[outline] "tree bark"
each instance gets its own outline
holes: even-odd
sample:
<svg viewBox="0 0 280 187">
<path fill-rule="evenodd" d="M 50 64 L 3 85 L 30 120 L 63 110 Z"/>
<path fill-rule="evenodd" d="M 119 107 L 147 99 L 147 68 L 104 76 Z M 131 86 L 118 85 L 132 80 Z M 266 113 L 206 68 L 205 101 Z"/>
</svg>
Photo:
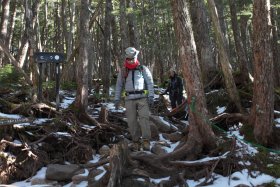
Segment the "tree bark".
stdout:
<svg viewBox="0 0 280 187">
<path fill-rule="evenodd" d="M 119 60 L 120 55 L 121 57 L 120 53 L 120 49 L 118 39 L 119 41 L 119 35 L 118 37 L 119 31 L 118 33 L 118 28 L 116 20 L 116 16 L 114 15 L 112 15 L 111 18 L 112 37 L 113 57 L 114 65 L 116 70 L 120 69 L 121 62 Z"/>
<path fill-rule="evenodd" d="M 274 67 L 274 78 L 275 88 L 280 87 L 280 59 L 279 52 L 278 35 L 278 26 L 276 21 L 276 17 L 274 8 L 271 8 L 271 12 L 272 30 L 273 39 L 272 42 L 273 57 Z"/>
<path fill-rule="evenodd" d="M 240 15 L 240 21 L 239 19 L 240 27 L 240 35 L 241 41 L 245 51 L 246 57 L 247 55 L 248 68 L 248 72 L 251 73 L 252 71 L 252 65 L 251 58 L 252 60 L 250 53 L 251 55 L 251 49 L 249 39 L 250 38 L 249 33 L 248 26 L 248 22 L 250 18 L 250 16 L 246 15 Z"/>
<path fill-rule="evenodd" d="M 9 50 L 11 51 L 15 50 L 11 47 L 12 45 L 12 41 L 14 30 L 16 15 L 17 2 L 16 1 L 12 1 L 11 4 L 11 14 L 9 22 L 8 32 L 7 39 L 7 45 Z"/>
<path fill-rule="evenodd" d="M 213 49 L 213 44 L 210 38 L 210 25 L 208 19 L 207 10 L 205 4 L 203 0 L 191 0 L 190 2 L 191 15 L 194 31 L 194 35 L 197 46 L 197 49 L 198 57 L 201 67 L 203 81 L 204 85 L 207 85 L 213 79 L 216 74 L 217 69 L 216 65 L 214 61 Z"/>
<path fill-rule="evenodd" d="M 226 44 L 223 38 L 223 34 L 219 23 L 218 16 L 215 10 L 216 10 L 216 6 L 215 5 L 214 0 L 207 0 L 209 9 L 213 24 L 215 33 L 216 40 L 218 47 L 220 58 L 220 63 L 224 77 L 224 80 L 227 91 L 231 100 L 233 101 L 240 112 L 243 112 L 243 108 L 242 108 L 238 92 L 232 75 L 231 65 L 230 64 L 228 55 L 226 49 L 227 49 Z"/>
<path fill-rule="evenodd" d="M 10 7 L 10 0 L 2 0 L 2 6 L 1 23 L 1 29 L 0 38 L 6 45 L 7 41 L 6 41 L 7 39 L 7 33 L 9 17 L 10 11 L 9 13 Z M 0 52 L 0 67 L 4 66 L 3 65 L 3 63 L 4 53 Z"/>
<path fill-rule="evenodd" d="M 66 4 L 67 6 L 66 0 L 62 0 L 61 5 L 61 13 L 62 21 L 61 19 L 62 24 L 63 40 L 63 42 L 61 43 L 65 44 L 65 48 L 66 54 L 68 53 L 69 49 L 70 45 L 69 47 L 68 41 L 69 42 L 68 38 L 70 34 L 67 30 L 68 17 L 66 9 L 67 8 Z"/>
<path fill-rule="evenodd" d="M 189 12 L 187 7 L 187 3 L 183 0 L 171 0 L 172 9 L 175 28 L 175 34 L 178 42 L 179 48 L 179 54 L 181 62 L 182 62 L 183 74 L 185 81 L 185 85 L 187 89 L 187 93 L 188 97 L 193 99 L 193 104 L 196 107 L 189 111 L 189 115 L 190 131 L 186 145 L 189 145 L 188 150 L 192 150 L 195 149 L 194 153 L 198 153 L 202 151 L 202 146 L 209 150 L 216 147 L 215 136 L 210 126 L 204 119 L 207 119 L 208 113 L 205 96 L 203 89 L 203 84 L 201 78 L 201 73 L 199 64 L 197 56 L 196 45 L 194 39 L 192 27 L 190 20 Z"/>
<path fill-rule="evenodd" d="M 4 43 L 3 44 L 1 40 L 0 43 L 0 51 L 3 51 L 10 60 L 14 66 L 16 70 L 23 74 L 25 80 L 31 87 L 33 84 L 33 82 L 32 81 L 24 71 L 23 71 L 21 67 L 19 67 L 19 63 L 16 60 L 9 52 L 9 50 Z"/>
<path fill-rule="evenodd" d="M 139 35 L 137 25 L 137 20 L 135 15 L 136 5 L 135 0 L 128 0 L 129 4 L 129 8 L 130 8 L 134 11 L 132 11 L 127 15 L 128 17 L 128 26 L 129 36 L 130 42 L 129 40 L 130 45 L 138 49 L 140 48 L 139 41 Z"/>
<path fill-rule="evenodd" d="M 70 22 L 69 29 L 69 34 L 67 40 L 68 40 L 67 43 L 68 45 L 67 50 L 68 48 L 67 55 L 67 61 L 68 61 L 70 57 L 73 52 L 74 35 L 75 30 L 74 27 L 75 16 L 76 8 L 76 4 L 74 0 L 73 2 L 69 3 L 70 20 L 68 21 Z"/>
<path fill-rule="evenodd" d="M 246 82 L 247 84 L 249 80 L 248 63 L 248 62 L 243 44 L 241 40 L 240 33 L 240 31 L 237 18 L 236 1 L 237 0 L 229 0 L 230 6 L 231 21 L 233 34 L 234 38 L 236 52 L 240 71 L 241 80 L 242 80 L 241 82 L 246 85 Z"/>
<path fill-rule="evenodd" d="M 267 145 L 269 144 L 269 139 L 272 135 L 272 131 L 274 118 L 273 114 L 274 112 L 274 92 L 273 69 L 273 61 L 271 41 L 272 37 L 272 32 L 270 12 L 270 0 L 255 0 L 253 3 L 253 36 L 254 76 L 253 101 L 251 116 L 252 122 L 254 126 L 254 135 L 257 142 Z"/>
<path fill-rule="evenodd" d="M 79 52 L 78 63 L 76 71 L 77 90 L 77 94 L 74 103 L 74 105 L 78 111 L 78 113 L 85 113 L 87 109 L 88 103 L 88 47 L 89 29 L 89 25 L 90 13 L 88 8 L 90 5 L 89 0 L 81 0 L 80 3 L 81 3 L 80 14 L 80 23 L 79 34 L 80 32 L 79 39 L 80 43 Z"/>
<path fill-rule="evenodd" d="M 105 23 L 104 30 L 104 39 L 103 44 L 104 50 L 103 59 L 104 57 L 104 62 L 102 65 L 102 74 L 103 92 L 104 95 L 107 99 L 109 96 L 110 83 L 111 71 L 111 29 L 111 18 L 112 4 L 112 0 L 106 0 L 105 16 L 105 20 L 104 25 Z"/>
<path fill-rule="evenodd" d="M 120 47 L 121 54 L 122 54 L 120 58 L 120 62 L 124 61 L 124 57 L 123 55 L 125 50 L 128 46 L 129 45 L 127 37 L 127 27 L 126 10 L 126 0 L 120 0 L 119 7 L 120 5 L 120 24 L 119 22 L 120 28 L 120 41 L 121 49 Z"/>
<path fill-rule="evenodd" d="M 31 74 L 30 74 L 32 82 L 33 82 L 32 93 L 32 101 L 35 102 L 37 101 L 37 94 L 38 74 L 36 65 L 33 57 L 34 53 L 38 51 L 37 43 L 36 38 L 36 34 L 34 29 L 37 21 L 38 12 L 39 8 L 39 0 L 35 0 L 32 5 L 30 0 L 26 0 L 25 3 L 25 16 L 26 22 L 26 33 L 29 44 L 29 54 L 30 68 Z"/>
<path fill-rule="evenodd" d="M 229 46 L 230 42 L 227 30 L 227 23 L 225 17 L 226 17 L 225 14 L 225 9 L 224 0 L 214 0 L 213 2 L 215 3 L 218 17 L 217 20 L 218 18 L 219 25 L 221 29 L 221 34 L 222 32 L 223 39 L 225 43 L 226 50 L 229 56 L 230 52 Z"/>
<path fill-rule="evenodd" d="M 121 186 L 122 178 L 122 176 L 126 168 L 125 167 L 128 161 L 128 146 L 125 142 L 121 142 L 121 143 L 114 145 L 110 152 L 110 168 L 111 166 L 110 178 L 107 187 L 117 187 Z"/>
<path fill-rule="evenodd" d="M 55 22 L 54 20 L 55 27 L 56 27 L 54 40 L 53 47 L 57 52 L 63 52 L 63 46 L 62 48 L 63 42 L 63 38 L 62 34 L 63 30 L 62 25 L 63 23 L 62 22 L 60 5 L 61 6 L 59 3 L 56 3 L 55 14 Z"/>
<path fill-rule="evenodd" d="M 21 40 L 21 45 L 19 49 L 18 55 L 17 56 L 17 60 L 19 64 L 20 67 L 23 68 L 25 61 L 27 53 L 29 46 L 29 45 L 26 32 L 25 30 Z"/>
<path fill-rule="evenodd" d="M 27 0 L 24 1 L 25 11 L 25 28 L 21 41 L 21 45 L 18 53 L 17 60 L 19 62 L 19 66 L 22 68 L 24 65 L 26 58 L 28 50 L 28 49 L 32 44 L 31 48 L 36 49 L 36 45 L 35 43 L 34 45 L 35 39 L 33 43 L 34 35 L 33 30 L 35 22 L 37 18 L 37 13 L 39 6 L 39 2 L 38 0 L 34 1 L 32 8 L 31 7 L 31 2 L 30 2 Z"/>
</svg>

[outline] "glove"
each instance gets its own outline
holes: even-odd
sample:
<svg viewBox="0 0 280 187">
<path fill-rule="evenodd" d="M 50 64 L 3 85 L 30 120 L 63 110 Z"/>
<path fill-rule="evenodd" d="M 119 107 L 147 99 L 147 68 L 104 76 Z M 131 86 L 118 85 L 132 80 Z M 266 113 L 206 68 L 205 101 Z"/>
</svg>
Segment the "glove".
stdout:
<svg viewBox="0 0 280 187">
<path fill-rule="evenodd" d="M 154 106 L 154 100 L 153 96 L 149 96 L 148 99 L 148 103 L 150 108 Z"/>
<path fill-rule="evenodd" d="M 119 108 L 120 100 L 115 100 L 114 102 L 115 110 L 118 110 Z"/>
</svg>

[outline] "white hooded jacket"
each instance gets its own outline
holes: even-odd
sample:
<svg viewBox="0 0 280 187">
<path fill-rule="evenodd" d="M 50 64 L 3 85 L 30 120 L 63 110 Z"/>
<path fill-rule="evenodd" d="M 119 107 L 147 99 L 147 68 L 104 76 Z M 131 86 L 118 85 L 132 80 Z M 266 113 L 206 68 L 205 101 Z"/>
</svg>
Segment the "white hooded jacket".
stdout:
<svg viewBox="0 0 280 187">
<path fill-rule="evenodd" d="M 145 97 L 154 97 L 154 85 L 152 75 L 148 68 L 146 66 L 140 65 L 139 65 L 137 69 L 131 70 L 120 71 L 117 79 L 115 93 L 115 100 L 120 100 L 122 90 L 124 89 L 126 93 L 126 95 L 125 100 L 136 99 L 137 99 Z M 144 93 L 138 93 L 140 92 L 133 93 L 131 92 L 140 91 L 145 91 L 143 90 L 147 88 L 148 92 L 148 95 Z M 128 71 L 127 73 L 125 72 Z"/>
</svg>

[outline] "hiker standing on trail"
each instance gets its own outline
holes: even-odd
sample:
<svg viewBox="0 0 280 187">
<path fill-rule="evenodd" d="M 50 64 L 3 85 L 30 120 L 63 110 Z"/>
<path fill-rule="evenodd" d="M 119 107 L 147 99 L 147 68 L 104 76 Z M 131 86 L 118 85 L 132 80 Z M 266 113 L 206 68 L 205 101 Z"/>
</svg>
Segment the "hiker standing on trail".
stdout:
<svg viewBox="0 0 280 187">
<path fill-rule="evenodd" d="M 149 107 L 153 106 L 154 92 L 154 85 L 152 75 L 147 67 L 140 64 L 137 58 L 139 51 L 132 47 L 128 47 L 125 51 L 125 61 L 124 66 L 120 72 L 119 72 L 116 84 L 115 97 L 115 106 L 117 110 L 120 102 L 121 94 L 123 87 L 125 90 L 125 104 L 127 120 L 130 134 L 131 134 L 133 143 L 132 149 L 139 151 L 141 144 L 144 150 L 150 150 L 150 142 L 151 134 L 149 120 L 150 110 L 149 112 Z M 142 136 L 142 142 L 139 141 Z M 145 90 L 146 86 L 148 90 Z"/>
<path fill-rule="evenodd" d="M 171 104 L 172 109 L 176 108 L 178 106 L 182 103 L 183 99 L 183 82 L 181 78 L 181 77 L 178 76 L 175 70 L 172 69 L 169 71 L 170 75 L 169 77 L 170 79 L 167 89 L 161 94 L 163 95 L 169 93 L 169 97 Z"/>
</svg>

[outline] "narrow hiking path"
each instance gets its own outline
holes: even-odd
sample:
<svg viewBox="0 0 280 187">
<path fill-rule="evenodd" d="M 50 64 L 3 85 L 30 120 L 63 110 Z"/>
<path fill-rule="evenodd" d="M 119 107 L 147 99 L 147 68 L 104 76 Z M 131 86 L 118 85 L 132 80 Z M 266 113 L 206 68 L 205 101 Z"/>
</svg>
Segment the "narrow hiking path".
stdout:
<svg viewBox="0 0 280 187">
<path fill-rule="evenodd" d="M 13 152 L 15 158 L 26 157 L 25 161 L 21 163 L 21 167 L 28 167 L 34 165 L 31 171 L 20 174 L 18 167 L 18 159 L 8 163 L 13 167 L 5 168 L 14 176 L 9 178 L 10 182 L 32 177 L 29 180 L 13 184 L 37 184 L 39 181 L 45 184 L 55 184 L 65 186 L 72 184 L 83 185 L 86 183 L 90 186 L 100 185 L 122 176 L 124 185 L 129 183 L 147 185 L 155 185 L 163 184 L 167 186 L 171 186 L 176 183 L 186 183 L 190 186 L 215 184 L 219 180 L 229 180 L 234 184 L 249 184 L 248 183 L 258 184 L 259 177 L 264 177 L 268 181 L 277 183 L 279 176 L 275 175 L 271 171 L 267 172 L 273 176 L 263 174 L 267 171 L 262 163 L 258 162 L 259 155 L 266 158 L 266 163 L 275 169 L 275 164 L 279 161 L 279 157 L 276 153 L 260 152 L 258 148 L 245 141 L 243 136 L 240 132 L 241 125 L 236 124 L 227 130 L 220 128 L 216 128 L 215 133 L 219 139 L 220 145 L 218 149 L 214 151 L 209 155 L 202 155 L 198 158 L 192 161 L 182 160 L 176 160 L 163 163 L 158 160 L 166 155 L 171 154 L 182 147 L 184 142 L 185 137 L 188 132 L 188 121 L 178 119 L 164 115 L 164 110 L 155 109 L 163 102 L 156 102 L 155 108 L 151 116 L 152 135 L 153 139 L 151 143 L 151 152 L 144 151 L 132 152 L 129 148 L 130 144 L 129 135 L 127 128 L 124 108 L 115 111 L 113 103 L 106 103 L 92 102 L 89 106 L 89 111 L 90 115 L 98 120 L 102 126 L 98 127 L 87 124 L 76 124 L 75 120 L 71 121 L 71 116 L 65 116 L 64 120 L 67 119 L 67 125 L 63 124 L 63 119 L 59 123 L 56 119 L 40 118 L 36 119 L 33 123 L 25 123 L 14 125 L 16 129 L 24 128 L 29 136 L 21 134 L 17 144 L 12 144 L 8 141 L 1 141 L 1 145 L 4 146 L 3 152 L 9 150 Z M 74 174 L 69 174 L 66 178 L 55 172 L 55 170 L 66 172 L 64 167 L 70 163 L 75 165 L 74 169 L 79 168 L 79 172 L 74 172 Z M 66 93 L 61 106 L 66 108 L 74 100 L 75 94 Z M 2 114 L 4 117 L 15 118 L 21 118 L 22 116 Z M 23 150 L 27 148 L 29 151 L 20 155 L 17 150 Z M 221 107 L 217 107 L 217 112 L 222 113 L 225 108 Z M 183 176 L 177 178 L 179 171 L 185 171 Z M 48 157 L 41 153 L 36 152 L 35 150 L 43 151 L 49 155 Z M 112 171 L 122 171 L 121 175 L 117 174 L 113 175 Z M 42 176 L 33 176 L 39 169 Z M 252 175 L 255 176 L 244 181 L 246 175 Z M 37 157 L 27 156 L 31 153 Z M 230 180 L 235 176 L 238 180 Z M 54 175 L 49 175 L 51 170 Z M 35 162 L 36 157 L 40 160 Z M 51 183 L 45 180 L 51 180 Z M 24 141 L 26 145 L 22 144 Z"/>
</svg>

